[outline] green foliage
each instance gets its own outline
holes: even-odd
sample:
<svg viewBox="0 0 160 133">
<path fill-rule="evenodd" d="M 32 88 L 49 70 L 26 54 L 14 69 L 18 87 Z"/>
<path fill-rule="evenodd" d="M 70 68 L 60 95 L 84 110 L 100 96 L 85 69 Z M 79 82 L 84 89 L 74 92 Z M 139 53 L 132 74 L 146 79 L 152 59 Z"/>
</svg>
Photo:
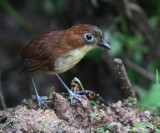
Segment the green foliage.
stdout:
<svg viewBox="0 0 160 133">
<path fill-rule="evenodd" d="M 85 90 L 80 80 L 76 77 L 75 76 L 71 83 L 73 83 L 77 82 L 80 86 L 81 90 L 84 91 Z"/>
<path fill-rule="evenodd" d="M 94 119 L 98 120 L 102 120 L 101 119 L 96 113 L 92 113 L 88 116 L 94 117 Z"/>
<path fill-rule="evenodd" d="M 124 101 L 128 106 L 132 106 L 133 107 L 137 105 L 137 99 L 132 97 L 128 97 L 127 99 L 124 99 Z M 117 107 L 120 108 L 122 107 Z"/>
<path fill-rule="evenodd" d="M 160 64 L 157 58 L 153 57 L 153 60 L 147 62 L 149 62 L 146 67 L 146 61 L 147 63 L 146 57 L 150 55 L 152 52 L 150 46 L 147 44 L 146 43 L 143 33 L 135 26 L 132 30 L 126 18 L 123 14 L 121 14 L 114 19 L 114 26 L 108 31 L 107 29 L 105 32 L 105 40 L 107 40 L 107 43 L 110 39 L 109 45 L 110 44 L 112 48 L 112 51 L 108 53 L 114 58 L 117 57 L 123 58 L 121 59 L 126 58 L 133 62 L 139 66 L 143 68 L 152 73 L 155 71 L 155 67 L 158 68 L 160 67 Z M 140 84 L 137 82 L 141 82 L 140 78 L 142 78 L 140 74 L 137 73 L 133 70 L 129 68 L 127 68 L 127 72 L 130 80 L 131 80 L 132 84 Z M 160 18 L 159 15 L 154 15 L 148 19 L 148 21 L 152 28 L 156 30 L 156 28 Z M 144 77 L 144 86 L 142 87 L 146 87 L 151 86 L 151 81 L 148 82 Z M 139 89 L 142 89 L 140 86 Z"/>
<path fill-rule="evenodd" d="M 150 123 L 133 123 L 133 126 L 136 127 L 144 127 L 152 129 L 152 128 L 155 126 Z M 148 132 L 143 132 L 131 129 L 126 129 L 126 131 L 135 133 L 139 132 L 140 133 L 146 133 Z"/>
<path fill-rule="evenodd" d="M 97 133 L 111 133 L 108 131 L 109 132 L 104 131 L 109 128 L 107 127 L 99 127 L 101 128 L 97 128 Z"/>
<path fill-rule="evenodd" d="M 92 113 L 88 116 L 96 117 L 98 115 L 96 113 Z"/>
<path fill-rule="evenodd" d="M 153 128 L 153 125 L 150 123 L 134 123 L 133 126 L 136 127 L 144 127 Z"/>
<path fill-rule="evenodd" d="M 156 133 L 160 133 L 160 129 L 155 129 Z"/>
<path fill-rule="evenodd" d="M 156 83 L 152 85 L 151 89 L 149 91 L 145 96 L 141 98 L 140 106 L 142 107 L 146 105 L 150 108 L 153 109 L 157 109 L 155 110 L 160 111 L 160 90 L 159 77 L 158 70 L 156 70 Z"/>
<path fill-rule="evenodd" d="M 93 99 L 90 99 L 91 104 L 93 104 L 95 109 L 98 109 L 99 108 L 98 104 L 95 103 Z"/>
<path fill-rule="evenodd" d="M 158 24 L 160 17 L 158 16 L 154 16 L 149 19 L 149 24 L 153 27 L 151 28 L 155 29 L 157 24 Z"/>
<path fill-rule="evenodd" d="M 46 96 L 41 96 L 43 100 L 47 100 L 49 98 Z"/>
<path fill-rule="evenodd" d="M 47 130 L 49 130 L 47 126 L 43 123 L 41 123 L 42 127 L 46 129 Z"/>
<path fill-rule="evenodd" d="M 116 32 L 112 34 L 107 35 L 110 36 L 111 37 L 112 35 L 112 38 L 109 44 L 110 44 L 112 48 L 112 52 L 109 52 L 109 54 L 113 57 L 115 57 L 122 54 L 123 40 L 124 36 L 121 34 L 117 32 Z M 105 35 L 106 38 L 108 36 L 106 35 Z"/>
<path fill-rule="evenodd" d="M 136 133 L 138 132 L 132 129 L 126 129 L 126 131 L 134 133 Z"/>
<path fill-rule="evenodd" d="M 150 52 L 150 50 L 148 46 L 144 44 L 144 40 L 142 34 L 137 29 L 134 34 L 135 35 L 131 35 L 129 32 L 128 25 L 126 21 L 123 16 L 118 16 L 120 17 L 115 18 L 115 23 L 120 24 L 122 29 L 122 32 L 116 32 L 118 31 L 111 32 L 111 35 L 108 35 L 113 39 L 109 39 L 111 40 L 110 44 L 112 48 L 112 52 L 110 52 L 110 55 L 113 56 L 125 56 L 132 59 L 135 62 L 140 64 L 142 62 L 143 58 L 143 54 Z M 126 49 L 123 48 L 125 47 Z"/>
<path fill-rule="evenodd" d="M 43 6 L 42 7 L 45 13 L 50 16 L 53 15 L 54 15 L 54 14 L 56 10 L 55 6 L 52 1 L 53 0 L 43 0 L 42 3 Z"/>
<path fill-rule="evenodd" d="M 91 132 L 96 133 L 112 133 L 106 129 L 108 129 L 107 125 L 106 127 L 100 127 L 96 129 L 92 129 L 94 130 Z"/>
</svg>

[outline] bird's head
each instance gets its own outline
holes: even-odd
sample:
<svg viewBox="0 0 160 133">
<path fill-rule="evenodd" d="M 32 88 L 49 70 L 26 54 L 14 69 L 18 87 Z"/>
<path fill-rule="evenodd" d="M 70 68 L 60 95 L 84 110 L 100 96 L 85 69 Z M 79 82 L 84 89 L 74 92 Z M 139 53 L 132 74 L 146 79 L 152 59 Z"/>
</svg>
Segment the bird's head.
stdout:
<svg viewBox="0 0 160 133">
<path fill-rule="evenodd" d="M 81 25 L 77 25 L 73 26 L 65 31 L 65 36 L 67 33 L 67 40 L 68 44 L 69 44 L 76 48 L 84 46 L 87 48 L 87 47 L 91 48 L 91 49 L 96 47 L 98 46 L 103 47 L 108 49 L 112 49 L 111 48 L 104 40 L 104 36 L 102 32 L 97 26 L 86 24 L 79 24 Z"/>
</svg>

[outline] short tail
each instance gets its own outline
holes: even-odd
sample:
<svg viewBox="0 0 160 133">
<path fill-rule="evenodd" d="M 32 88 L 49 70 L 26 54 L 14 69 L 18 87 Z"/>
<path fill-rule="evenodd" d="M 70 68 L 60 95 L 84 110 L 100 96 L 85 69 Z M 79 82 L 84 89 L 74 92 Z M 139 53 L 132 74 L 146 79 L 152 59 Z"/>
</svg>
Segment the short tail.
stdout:
<svg viewBox="0 0 160 133">
<path fill-rule="evenodd" d="M 39 71 L 40 71 L 41 65 L 39 62 L 33 62 L 33 63 L 29 61 L 29 59 L 25 57 L 22 57 L 21 62 L 21 69 L 20 74 L 26 74 L 33 73 Z"/>
</svg>

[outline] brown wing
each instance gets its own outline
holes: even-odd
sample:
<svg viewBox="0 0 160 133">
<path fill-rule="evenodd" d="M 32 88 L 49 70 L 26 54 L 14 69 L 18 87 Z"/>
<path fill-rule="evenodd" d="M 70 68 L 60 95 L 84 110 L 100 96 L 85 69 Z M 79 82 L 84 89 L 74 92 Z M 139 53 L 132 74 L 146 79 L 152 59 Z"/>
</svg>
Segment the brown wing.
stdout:
<svg viewBox="0 0 160 133">
<path fill-rule="evenodd" d="M 59 42 L 61 37 L 62 37 L 63 33 L 63 31 L 54 31 L 44 34 L 41 35 L 32 41 L 26 46 L 21 55 L 22 55 L 22 59 L 21 63 L 22 65 L 22 69 L 21 73 L 23 74 L 30 73 L 43 70 L 46 71 L 50 71 L 46 69 L 53 69 L 53 65 L 49 65 L 52 60 L 53 62 L 53 58 L 54 60 L 56 54 L 55 54 L 56 50 L 58 47 Z M 53 52 L 54 50 L 55 52 Z"/>
</svg>

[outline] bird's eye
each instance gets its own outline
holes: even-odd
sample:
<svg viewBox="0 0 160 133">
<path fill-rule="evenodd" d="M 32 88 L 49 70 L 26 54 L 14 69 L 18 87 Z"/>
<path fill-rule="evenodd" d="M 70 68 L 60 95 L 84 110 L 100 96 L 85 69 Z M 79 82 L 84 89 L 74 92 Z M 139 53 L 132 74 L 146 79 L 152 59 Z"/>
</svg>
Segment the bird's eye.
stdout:
<svg viewBox="0 0 160 133">
<path fill-rule="evenodd" d="M 94 38 L 93 35 L 92 35 L 89 33 L 85 33 L 84 36 L 85 37 L 87 41 L 93 41 Z"/>
</svg>

